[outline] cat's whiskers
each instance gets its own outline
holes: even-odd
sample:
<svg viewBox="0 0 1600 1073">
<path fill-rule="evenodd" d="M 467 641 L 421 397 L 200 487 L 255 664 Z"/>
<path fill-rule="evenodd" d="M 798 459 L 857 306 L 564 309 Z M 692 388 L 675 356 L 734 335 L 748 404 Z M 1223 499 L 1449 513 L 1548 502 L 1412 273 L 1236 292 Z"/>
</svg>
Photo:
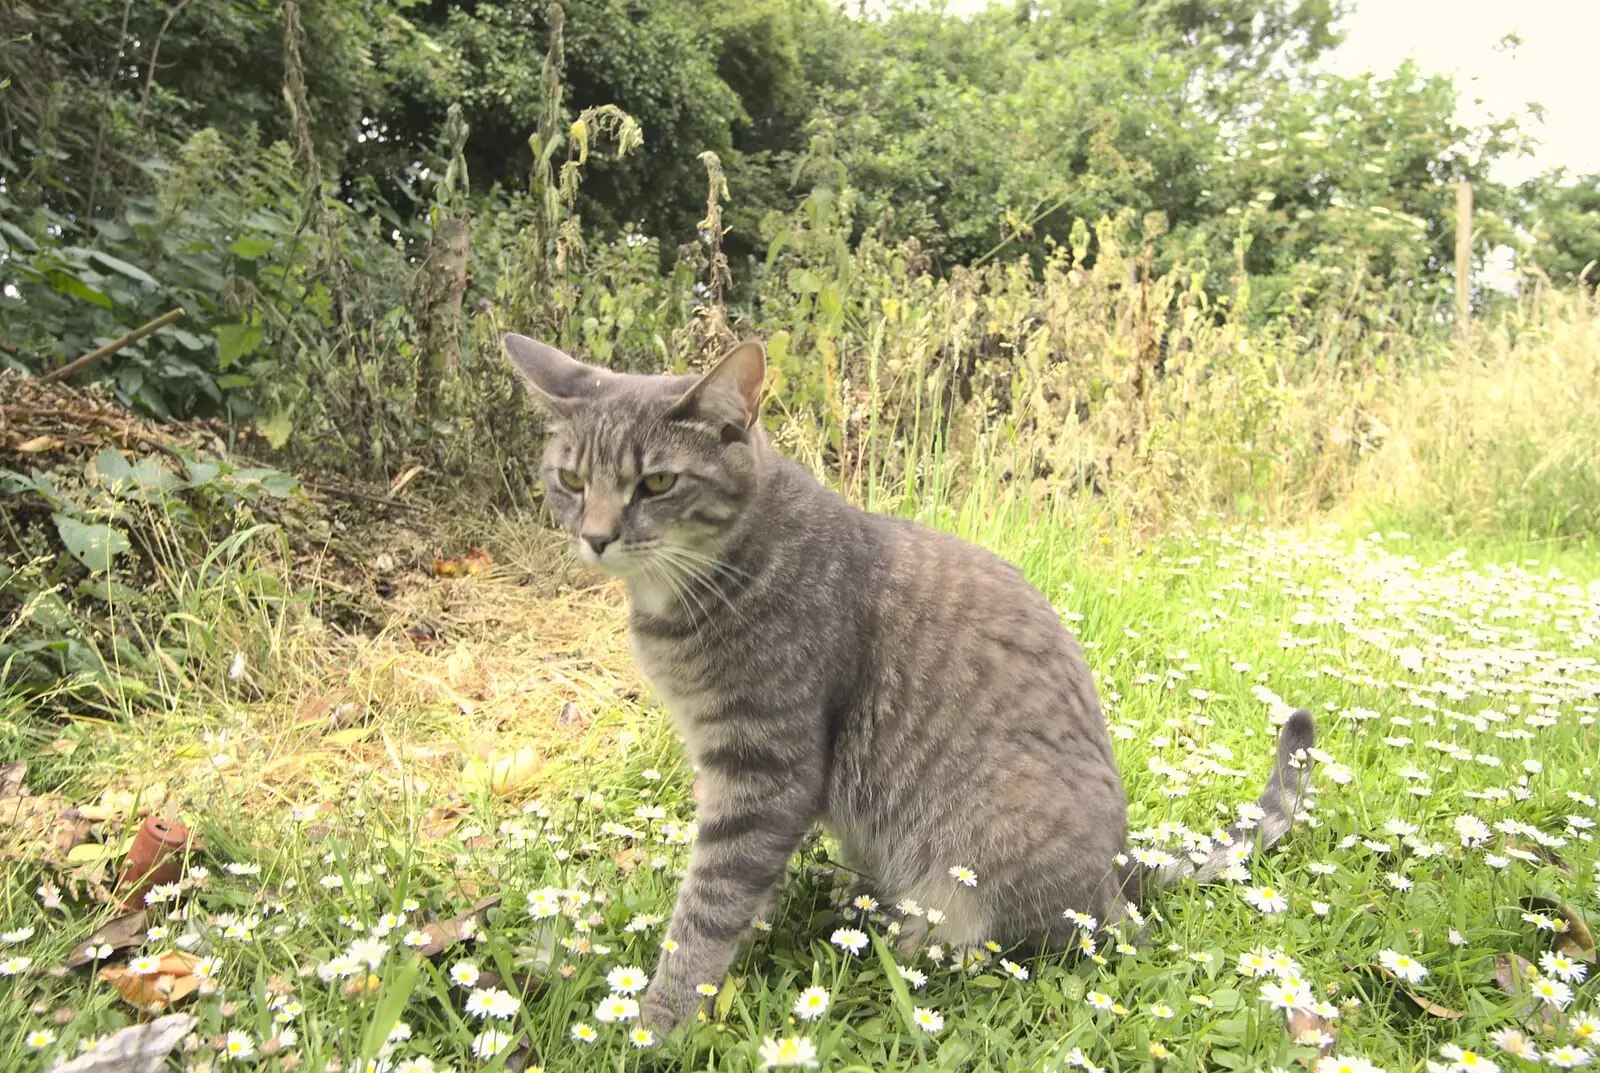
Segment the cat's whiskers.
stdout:
<svg viewBox="0 0 1600 1073">
<path fill-rule="evenodd" d="M 664 561 L 671 564 L 680 571 L 679 576 L 690 586 L 701 586 L 720 600 L 737 619 L 745 616 L 717 582 L 715 567 L 718 563 L 708 557 L 700 556 L 704 563 L 697 563 L 692 556 L 699 555 L 677 545 L 664 544 L 656 549 L 656 554 Z"/>
<path fill-rule="evenodd" d="M 727 575 L 731 580 L 756 581 L 756 576 L 734 565 L 721 557 L 710 555 L 682 544 L 663 542 L 663 546 L 671 548 L 673 552 L 688 560 L 714 568 L 718 572 Z"/>
<path fill-rule="evenodd" d="M 706 622 L 710 622 L 710 612 L 694 593 L 688 583 L 688 577 L 668 559 L 659 555 L 661 545 L 651 545 L 650 554 L 640 558 L 641 566 L 652 580 L 665 585 L 689 617 L 691 627 L 698 631 L 700 627 L 693 614 L 697 608 Z"/>
</svg>

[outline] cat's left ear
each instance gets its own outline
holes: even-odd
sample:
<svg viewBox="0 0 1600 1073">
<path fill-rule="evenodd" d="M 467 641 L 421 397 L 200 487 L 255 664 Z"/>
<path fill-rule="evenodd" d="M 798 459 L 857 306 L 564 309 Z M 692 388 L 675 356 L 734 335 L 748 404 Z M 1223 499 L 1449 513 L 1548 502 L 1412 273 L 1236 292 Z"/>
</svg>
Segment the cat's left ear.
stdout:
<svg viewBox="0 0 1600 1073">
<path fill-rule="evenodd" d="M 765 354 L 763 345 L 758 340 L 747 340 L 730 351 L 674 404 L 668 414 L 669 419 L 703 422 L 732 431 L 741 439 L 758 418 L 765 377 Z"/>
<path fill-rule="evenodd" d="M 559 416 L 565 415 L 596 391 L 606 379 L 614 375 L 610 371 L 577 361 L 558 349 L 528 337 L 512 333 L 505 336 L 503 342 L 508 356 L 534 400 L 548 410 Z"/>
</svg>

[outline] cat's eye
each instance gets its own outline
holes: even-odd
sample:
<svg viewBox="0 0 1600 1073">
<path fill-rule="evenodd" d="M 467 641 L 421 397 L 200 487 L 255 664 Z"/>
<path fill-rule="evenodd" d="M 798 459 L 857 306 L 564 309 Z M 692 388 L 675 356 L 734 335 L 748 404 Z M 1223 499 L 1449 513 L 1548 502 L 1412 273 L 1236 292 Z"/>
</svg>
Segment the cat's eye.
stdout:
<svg viewBox="0 0 1600 1073">
<path fill-rule="evenodd" d="M 641 485 L 646 493 L 652 495 L 659 495 L 671 489 L 677 481 L 677 474 L 668 472 L 657 472 L 644 475 L 641 480 Z"/>
<path fill-rule="evenodd" d="M 582 492 L 584 488 L 584 483 L 582 479 L 576 472 L 566 469 L 559 469 L 558 474 L 559 480 L 563 487 L 572 492 Z"/>
</svg>

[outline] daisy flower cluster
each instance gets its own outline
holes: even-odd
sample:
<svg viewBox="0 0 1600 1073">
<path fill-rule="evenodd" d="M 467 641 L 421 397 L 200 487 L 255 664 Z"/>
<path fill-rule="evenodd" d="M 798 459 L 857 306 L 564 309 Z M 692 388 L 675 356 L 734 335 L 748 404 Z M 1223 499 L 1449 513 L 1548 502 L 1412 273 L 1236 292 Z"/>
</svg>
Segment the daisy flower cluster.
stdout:
<svg viewBox="0 0 1600 1073">
<path fill-rule="evenodd" d="M 808 846 L 785 880 L 783 912 L 753 922 L 728 994 L 705 982 L 706 1018 L 666 1044 L 641 1024 L 641 1006 L 657 962 L 677 950 L 666 928 L 694 835 L 687 784 L 663 722 L 587 788 L 523 805 L 450 801 L 460 825 L 419 847 L 383 824 L 399 798 L 373 795 L 297 810 L 280 829 L 242 840 L 261 859 L 213 860 L 149 894 L 139 935 L 87 946 L 88 969 L 65 971 L 63 948 L 90 930 L 63 891 L 41 884 L 0 931 L 0 965 L 22 1052 L 44 1069 L 96 1045 L 116 1023 L 79 992 L 104 967 L 155 980 L 164 957 L 192 956 L 196 991 L 182 1001 L 201 1023 L 175 1060 L 191 1073 L 300 1064 L 309 1040 L 353 1073 L 354 1046 L 395 980 L 418 968 L 410 1004 L 364 1073 L 441 1073 L 509 1059 L 525 1045 L 552 1068 L 594 1070 L 720 1053 L 767 1069 L 872 1063 L 889 1035 L 915 1034 L 953 1064 L 996 1023 L 1041 1026 L 1008 1041 L 1012 1067 L 1095 1071 L 1187 1056 L 1201 1039 L 1263 1069 L 1287 1036 L 1321 1073 L 1411 1068 L 1416 1002 L 1467 1011 L 1425 1058 L 1429 1073 L 1595 1067 L 1600 1039 L 1579 925 L 1600 909 L 1591 741 L 1600 693 L 1600 589 L 1534 563 L 1477 565 L 1460 556 L 1423 566 L 1394 533 L 1350 541 L 1279 533 L 1175 539 L 1160 622 L 1121 610 L 1138 577 L 1096 579 L 1107 593 L 1072 592 L 1097 629 L 1086 640 L 1136 816 L 1128 859 L 1158 872 L 1204 866 L 1221 885 L 1178 884 L 1108 924 L 1069 908 L 1074 949 L 1038 959 L 992 942 L 951 949 L 939 909 L 862 891 Z M 1280 721 L 1298 703 L 1316 709 L 1319 745 L 1297 760 L 1312 778 L 1293 831 L 1268 852 L 1255 844 L 1268 816 L 1258 802 Z M 980 861 L 945 860 L 934 868 L 942 907 L 952 913 L 996 882 Z M 1496 959 L 1515 968 L 1515 997 L 1496 978 Z M 497 891 L 517 891 L 486 913 L 475 908 Z M 881 959 L 873 935 L 900 953 Z"/>
</svg>

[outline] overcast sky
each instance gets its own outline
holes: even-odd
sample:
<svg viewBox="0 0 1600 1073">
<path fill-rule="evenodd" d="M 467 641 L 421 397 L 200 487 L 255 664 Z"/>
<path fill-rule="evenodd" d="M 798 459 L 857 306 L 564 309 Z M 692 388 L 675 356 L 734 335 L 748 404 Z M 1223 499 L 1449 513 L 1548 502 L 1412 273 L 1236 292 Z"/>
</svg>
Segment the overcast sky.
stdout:
<svg viewBox="0 0 1600 1073">
<path fill-rule="evenodd" d="M 1573 173 L 1600 172 L 1600 96 L 1596 95 L 1595 73 L 1600 69 L 1600 4 L 1593 0 L 1375 0 L 1361 0 L 1344 23 L 1348 39 L 1326 59 L 1326 67 L 1340 74 L 1391 70 L 1409 55 L 1427 70 L 1455 74 L 1460 95 L 1459 115 L 1468 122 L 1518 112 L 1531 100 L 1546 108 L 1544 125 L 1529 125 L 1530 133 L 1541 140 L 1532 159 L 1506 164 L 1497 178 L 1519 180 L 1551 167 L 1565 166 Z M 1523 41 L 1513 52 L 1495 49 L 1496 43 L 1513 30 Z"/>
<path fill-rule="evenodd" d="M 1409 55 L 1426 70 L 1455 74 L 1461 95 L 1460 118 L 1469 122 L 1520 112 L 1532 100 L 1547 108 L 1544 125 L 1529 128 L 1541 141 L 1532 158 L 1504 165 L 1495 177 L 1515 182 L 1554 166 L 1566 166 L 1571 173 L 1600 172 L 1600 97 L 1596 93 L 1595 75 L 1600 66 L 1600 0 L 1356 0 L 1343 25 L 1348 39 L 1323 62 L 1329 70 L 1348 75 L 1368 70 L 1387 74 Z M 990 0 L 949 0 L 952 13 L 982 10 Z M 1514 30 L 1523 42 L 1514 52 L 1496 51 L 1497 42 Z"/>
</svg>

